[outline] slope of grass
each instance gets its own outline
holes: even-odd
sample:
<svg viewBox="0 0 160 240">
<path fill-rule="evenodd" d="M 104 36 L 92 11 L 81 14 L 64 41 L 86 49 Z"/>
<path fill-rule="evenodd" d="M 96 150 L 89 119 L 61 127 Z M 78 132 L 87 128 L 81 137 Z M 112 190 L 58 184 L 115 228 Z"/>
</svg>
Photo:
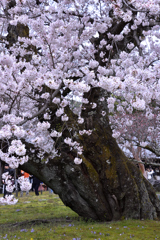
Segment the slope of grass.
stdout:
<svg viewBox="0 0 160 240">
<path fill-rule="evenodd" d="M 0 206 L 0 239 L 18 239 L 25 240 L 23 239 L 32 240 L 44 239 L 49 240 L 53 239 L 62 240 L 86 240 L 90 239 L 97 240 L 119 240 L 123 239 L 146 240 L 160 239 L 160 221 L 142 220 L 126 220 L 108 223 L 108 222 L 99 223 L 92 221 L 86 221 L 79 218 L 77 214 L 64 205 L 56 194 L 50 195 L 48 191 L 42 193 L 42 195 L 36 196 L 31 192 L 29 196 L 25 196 L 21 197 L 16 205 L 12 206 Z"/>
</svg>

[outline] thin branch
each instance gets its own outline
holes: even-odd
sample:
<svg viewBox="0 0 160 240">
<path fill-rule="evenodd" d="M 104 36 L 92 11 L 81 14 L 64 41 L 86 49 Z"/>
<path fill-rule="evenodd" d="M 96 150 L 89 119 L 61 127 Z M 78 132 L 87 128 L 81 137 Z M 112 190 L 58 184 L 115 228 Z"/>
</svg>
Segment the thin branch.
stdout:
<svg viewBox="0 0 160 240">
<path fill-rule="evenodd" d="M 101 17 L 102 15 L 102 11 L 101 0 L 99 0 L 100 12 Z"/>
<path fill-rule="evenodd" d="M 24 124 L 28 121 L 31 120 L 36 117 L 43 113 L 48 107 L 48 106 L 51 102 L 52 99 L 57 95 L 60 90 L 62 86 L 62 82 L 61 82 L 58 88 L 59 89 L 56 89 L 52 95 L 46 102 L 44 105 L 39 111 L 32 115 L 32 117 L 28 118 L 26 118 L 21 122 L 17 125 L 21 125 L 20 126 Z"/>
<path fill-rule="evenodd" d="M 42 99 L 37 99 L 29 94 L 29 93 L 24 94 L 31 99 L 39 103 L 42 103 Z"/>
<path fill-rule="evenodd" d="M 155 154 L 156 156 L 160 156 L 160 149 L 157 150 L 152 148 L 151 147 L 147 145 L 146 147 L 142 147 L 142 146 L 140 147 L 148 150 Z"/>
<path fill-rule="evenodd" d="M 11 114 L 11 112 L 13 105 L 15 102 L 18 96 L 16 95 L 11 104 L 9 110 L 9 114 Z"/>
<path fill-rule="evenodd" d="M 135 29 L 133 33 L 133 38 L 134 38 L 137 44 L 139 51 L 140 56 L 143 56 L 142 49 L 140 46 L 140 41 L 137 35 L 137 31 Z"/>
<path fill-rule="evenodd" d="M 150 67 L 152 64 L 160 60 L 160 58 L 157 59 L 152 61 L 147 65 L 145 65 L 146 68 Z"/>
<path fill-rule="evenodd" d="M 107 65 L 108 67 L 111 57 L 112 47 L 109 51 L 108 61 Z M 114 43 L 113 39 L 111 45 L 113 48 Z"/>
<path fill-rule="evenodd" d="M 145 10 L 138 10 L 132 7 L 124 0 L 123 1 L 123 2 L 131 11 L 136 12 L 149 12 Z"/>
<path fill-rule="evenodd" d="M 49 48 L 49 51 L 51 56 L 53 68 L 55 69 L 55 65 L 52 53 L 51 47 L 47 40 L 45 39 L 46 42 Z"/>
<path fill-rule="evenodd" d="M 160 166 L 160 163 L 149 163 L 151 162 L 148 163 L 136 160 L 137 159 L 129 159 L 129 161 L 131 161 L 145 165 L 146 164 L 148 164 L 154 166 Z"/>
<path fill-rule="evenodd" d="M 114 43 L 116 47 L 117 54 L 119 54 L 119 50 L 116 42 L 115 40 Z"/>
</svg>

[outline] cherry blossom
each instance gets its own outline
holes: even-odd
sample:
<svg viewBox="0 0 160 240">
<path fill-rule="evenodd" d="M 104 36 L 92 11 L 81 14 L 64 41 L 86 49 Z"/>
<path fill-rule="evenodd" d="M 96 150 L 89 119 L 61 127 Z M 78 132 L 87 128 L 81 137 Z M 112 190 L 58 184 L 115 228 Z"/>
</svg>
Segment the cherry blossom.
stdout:
<svg viewBox="0 0 160 240">
<path fill-rule="evenodd" d="M 101 121 L 108 117 L 113 130 L 112 136 L 124 146 L 129 147 L 133 141 L 138 142 L 139 146 L 146 147 L 149 142 L 152 146 L 153 135 L 157 137 L 157 146 L 159 146 L 159 123 L 160 115 L 159 111 L 160 101 L 160 65 L 159 22 L 160 6 L 159 1 L 117 0 L 113 1 L 107 0 L 95 1 L 51 1 L 43 0 L 38 7 L 36 1 L 26 0 L 20 1 L 16 0 L 15 6 L 9 8 L 8 1 L 3 0 L 0 4 L 1 11 L 0 20 L 1 35 L 0 40 L 0 73 L 1 77 L 0 88 L 0 139 L 2 147 L 0 151 L 0 158 L 14 168 L 18 167 L 28 161 L 30 152 L 36 151 L 39 162 L 45 159 L 48 163 L 52 158 L 61 156 L 61 149 L 67 146 L 74 155 L 73 164 L 82 164 L 83 146 L 81 139 L 83 135 L 87 138 L 92 136 L 94 128 L 90 119 L 95 113 L 99 114 Z M 137 135 L 133 138 L 135 122 L 139 115 L 148 122 L 147 129 L 148 138 L 142 134 L 140 140 Z M 9 34 L 18 26 L 23 28 L 24 34 L 19 33 L 16 37 Z M 101 89 L 101 96 L 97 96 L 97 103 L 92 98 L 92 92 L 96 89 Z M 30 185 L 23 180 L 22 189 L 29 189 Z M 1 202 L 17 202 L 8 196 Z M 7 190 L 13 190 L 12 185 L 8 184 Z M 114 29 L 115 24 L 119 23 L 118 30 Z M 73 98 L 76 103 L 71 107 Z"/>
</svg>

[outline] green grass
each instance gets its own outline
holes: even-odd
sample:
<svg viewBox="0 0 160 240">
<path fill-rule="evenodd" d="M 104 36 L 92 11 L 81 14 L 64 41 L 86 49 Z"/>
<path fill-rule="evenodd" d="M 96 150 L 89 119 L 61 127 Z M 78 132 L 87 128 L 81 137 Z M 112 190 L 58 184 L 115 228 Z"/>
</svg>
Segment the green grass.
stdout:
<svg viewBox="0 0 160 240">
<path fill-rule="evenodd" d="M 65 207 L 57 195 L 50 195 L 48 191 L 37 197 L 31 192 L 29 196 L 25 196 L 21 197 L 16 205 L 12 206 L 0 206 L 0 239 L 4 239 L 39 240 L 37 239 L 46 240 L 56 239 L 59 240 L 86 240 L 90 239 L 97 240 L 123 240 L 127 239 L 142 240 L 147 240 L 160 239 L 160 221 L 142 220 L 126 220 L 108 223 L 108 222 L 99 223 L 92 221 L 87 222 L 79 218 L 77 214 L 67 207 Z"/>
<path fill-rule="evenodd" d="M 17 204 L 8 206 L 9 205 L 1 206 L 0 207 L 0 224 L 7 223 L 12 223 L 30 220 L 39 219 L 63 218 L 65 218 L 68 214 L 71 217 L 79 216 L 75 213 L 69 208 L 65 206 L 64 205 L 61 201 L 58 196 L 54 194 L 50 195 L 48 191 L 42 193 L 42 195 L 40 194 L 39 196 L 35 196 L 34 192 L 30 192 L 28 196 L 19 197 L 19 200 Z"/>
</svg>

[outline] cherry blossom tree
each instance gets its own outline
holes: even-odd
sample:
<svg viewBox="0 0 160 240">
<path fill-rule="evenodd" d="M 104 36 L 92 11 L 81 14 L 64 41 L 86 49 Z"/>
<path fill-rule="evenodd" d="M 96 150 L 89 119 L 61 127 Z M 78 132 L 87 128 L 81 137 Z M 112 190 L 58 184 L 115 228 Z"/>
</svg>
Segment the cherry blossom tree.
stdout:
<svg viewBox="0 0 160 240">
<path fill-rule="evenodd" d="M 135 0 L 87 0 L 57 0 L 53 1 L 41 0 L 1 0 L 0 19 L 1 32 L 0 43 L 0 103 L 0 135 L 1 145 L 0 156 L 1 160 L 9 164 L 11 168 L 20 168 L 37 177 L 58 194 L 64 203 L 82 216 L 93 219 L 110 221 L 124 218 L 145 218 L 153 219 L 160 216 L 160 203 L 151 185 L 143 176 L 137 167 L 129 161 L 116 142 L 114 132 L 112 137 L 112 117 L 117 117 L 119 112 L 152 114 L 153 107 L 157 113 L 157 122 L 160 101 L 159 58 L 160 49 L 157 40 L 160 34 L 159 29 L 160 6 L 158 0 L 141 1 Z M 74 101 L 80 102 L 78 111 Z"/>
<path fill-rule="evenodd" d="M 148 113 L 142 112 L 135 112 L 131 114 L 123 112 L 119 113 L 117 115 L 111 115 L 110 120 L 112 123 L 113 135 L 117 139 L 118 143 L 122 149 L 126 152 L 127 156 L 135 159 L 139 166 L 144 176 L 146 177 L 146 171 L 145 173 L 144 163 L 153 164 L 149 160 L 149 158 L 159 158 L 160 141 L 159 128 L 159 120 L 158 111 L 152 108 L 152 112 Z M 144 162 L 142 165 L 142 158 L 144 159 Z M 115 106 L 116 109 L 116 103 Z"/>
</svg>

